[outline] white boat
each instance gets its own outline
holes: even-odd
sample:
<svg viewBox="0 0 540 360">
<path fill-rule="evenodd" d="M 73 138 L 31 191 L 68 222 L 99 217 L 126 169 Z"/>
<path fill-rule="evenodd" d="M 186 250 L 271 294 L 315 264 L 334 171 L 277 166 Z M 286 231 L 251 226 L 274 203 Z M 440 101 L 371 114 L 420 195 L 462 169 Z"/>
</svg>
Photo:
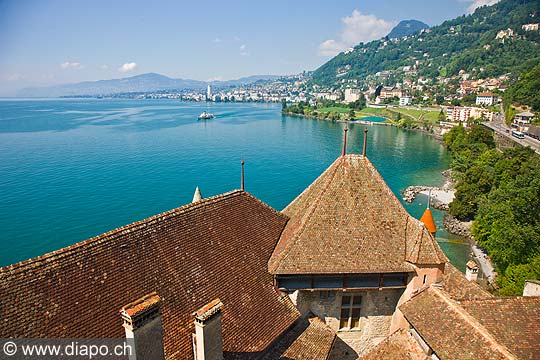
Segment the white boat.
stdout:
<svg viewBox="0 0 540 360">
<path fill-rule="evenodd" d="M 214 115 L 205 111 L 203 111 L 198 117 L 199 120 L 204 119 L 204 120 L 209 119 L 210 119 L 214 118 Z"/>
</svg>

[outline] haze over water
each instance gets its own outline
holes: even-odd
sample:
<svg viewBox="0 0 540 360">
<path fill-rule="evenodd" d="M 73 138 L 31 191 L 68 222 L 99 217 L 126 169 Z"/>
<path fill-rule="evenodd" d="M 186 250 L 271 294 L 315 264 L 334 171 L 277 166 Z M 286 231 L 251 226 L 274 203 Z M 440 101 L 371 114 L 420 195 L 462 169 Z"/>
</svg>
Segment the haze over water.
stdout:
<svg viewBox="0 0 540 360">
<path fill-rule="evenodd" d="M 240 188 L 240 159 L 245 156 L 246 190 L 280 211 L 297 196 L 340 155 L 344 124 L 282 116 L 279 105 L 218 103 L 214 104 L 190 103 L 162 100 L 86 100 L 0 101 L 0 259 L 0 267 L 46 253 L 158 213 L 189 203 L 196 186 L 200 187 L 203 198 Z M 368 157 L 400 200 L 399 192 L 409 185 L 439 185 L 444 181 L 440 173 L 449 166 L 449 157 L 442 145 L 435 140 L 420 133 L 384 126 L 368 126 Z M 445 239 L 456 239 L 439 230 L 441 245 L 454 264 L 463 270 L 468 257 L 468 246 Z M 364 125 L 349 125 L 348 153 L 361 153 Z M 425 208 L 425 197 L 405 208 L 418 219 Z M 215 119 L 198 122 L 197 117 L 205 109 L 217 115 Z M 435 211 L 437 226 L 442 229 L 442 212 Z"/>
</svg>

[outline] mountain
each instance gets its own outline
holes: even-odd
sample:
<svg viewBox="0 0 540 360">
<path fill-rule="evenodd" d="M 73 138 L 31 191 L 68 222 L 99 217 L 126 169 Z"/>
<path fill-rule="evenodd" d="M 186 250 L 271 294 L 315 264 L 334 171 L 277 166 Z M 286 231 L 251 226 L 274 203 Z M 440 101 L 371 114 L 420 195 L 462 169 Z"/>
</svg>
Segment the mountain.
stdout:
<svg viewBox="0 0 540 360">
<path fill-rule="evenodd" d="M 404 79 L 408 68 L 417 77 L 432 79 L 439 77 L 451 77 L 462 71 L 479 78 L 494 77 L 509 73 L 518 74 L 528 70 L 540 62 L 540 31 L 526 31 L 521 25 L 540 22 L 540 0 L 502 0 L 496 5 L 479 7 L 472 15 L 464 15 L 405 39 L 381 39 L 358 45 L 351 51 L 341 53 L 317 69 L 313 74 L 313 82 L 319 85 L 336 86 L 349 80 L 362 82 L 378 73 L 386 76 L 385 82 L 392 84 Z"/>
<path fill-rule="evenodd" d="M 421 30 L 428 29 L 429 25 L 417 20 L 403 20 L 396 26 L 395 26 L 387 36 L 389 39 L 396 38 L 401 38 L 412 35 L 421 31 Z"/>
<path fill-rule="evenodd" d="M 277 75 L 251 75 L 253 76 L 243 77 L 235 80 L 219 81 L 213 81 L 209 83 L 213 86 L 219 87 L 236 86 L 245 85 L 253 83 L 260 81 L 266 81 L 278 79 L 283 76 Z"/>
<path fill-rule="evenodd" d="M 206 82 L 186 79 L 173 79 L 166 76 L 154 73 L 147 73 L 131 77 L 118 79 L 91 81 L 46 87 L 25 88 L 18 92 L 17 96 L 22 97 L 50 97 L 73 96 L 87 96 L 108 95 L 120 93 L 135 92 L 148 92 L 162 90 L 204 89 L 209 84 L 216 87 L 237 86 L 253 83 L 257 81 L 273 79 L 280 76 L 268 75 L 259 75 L 246 77 L 235 80 Z"/>
</svg>

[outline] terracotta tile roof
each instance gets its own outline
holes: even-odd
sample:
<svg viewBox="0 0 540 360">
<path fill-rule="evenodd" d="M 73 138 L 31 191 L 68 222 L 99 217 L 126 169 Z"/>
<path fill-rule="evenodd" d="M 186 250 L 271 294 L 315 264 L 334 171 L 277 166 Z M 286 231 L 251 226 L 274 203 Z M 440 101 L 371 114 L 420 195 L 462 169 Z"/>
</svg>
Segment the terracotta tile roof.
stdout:
<svg viewBox="0 0 540 360">
<path fill-rule="evenodd" d="M 433 238 L 421 223 L 409 215 L 367 158 L 360 155 L 347 155 L 338 159 L 282 212 L 291 217 L 269 262 L 269 271 L 276 274 L 388 273 L 413 271 L 408 261 L 418 264 L 441 264 L 446 262 L 446 258 Z"/>
<path fill-rule="evenodd" d="M 335 332 L 326 325 L 323 321 L 316 317 L 308 318 L 309 325 L 293 343 L 287 349 L 279 358 L 285 360 L 326 360 L 331 350 L 336 336 Z"/>
<path fill-rule="evenodd" d="M 460 305 L 472 316 L 476 319 L 496 338 L 498 342 L 506 346 L 514 354 L 520 359 L 540 359 L 540 297 L 515 297 L 513 298 L 496 298 L 461 302 Z"/>
<path fill-rule="evenodd" d="M 286 333 L 278 339 L 266 353 L 262 357 L 256 360 L 274 360 L 278 359 L 287 360 L 326 360 L 332 348 L 336 334 L 333 330 L 326 325 L 322 320 L 314 316 L 311 316 L 306 319 L 302 318 Z"/>
<path fill-rule="evenodd" d="M 476 282 L 467 280 L 464 275 L 459 270 L 449 263 L 446 263 L 445 266 L 442 284 L 445 291 L 452 299 L 457 300 L 487 299 L 493 298 L 493 295 L 480 287 Z"/>
<path fill-rule="evenodd" d="M 470 308 L 465 308 L 462 303 L 453 300 L 442 290 L 432 286 L 423 291 L 399 307 L 407 320 L 434 351 L 440 359 L 486 360 L 495 359 L 520 359 L 501 339 L 498 335 L 490 330 L 485 321 L 480 320 L 469 312 Z M 520 333 L 526 343 L 531 340 L 539 341 L 539 333 L 534 334 Z M 528 319 L 534 323 L 538 317 L 538 306 L 535 310 L 527 313 L 527 315 L 536 314 Z M 525 330 L 525 326 L 521 328 L 511 336 L 517 336 L 520 331 Z M 493 309 L 493 311 L 502 315 L 499 320 L 507 319 L 503 314 Z M 493 302 L 489 300 L 478 300 L 478 302 Z M 505 321 L 501 327 L 507 326 L 509 322 Z M 535 326 L 530 326 L 530 330 L 534 330 Z M 525 357 L 524 359 L 531 359 L 534 357 Z M 540 303 L 539 298 L 536 304 Z"/>
<path fill-rule="evenodd" d="M 125 336 L 118 310 L 126 304 L 154 291 L 161 297 L 160 307 L 163 321 L 165 354 L 167 359 L 192 359 L 191 335 L 194 331 L 194 320 L 192 313 L 217 297 L 223 302 L 223 341 L 225 354 L 236 353 L 248 354 L 263 351 L 298 319 L 299 313 L 289 299 L 278 295 L 272 285 L 272 277 L 267 271 L 267 263 L 288 218 L 244 192 L 236 191 L 187 205 L 126 226 L 58 251 L 0 269 L 0 337 L 120 338 Z"/>
<path fill-rule="evenodd" d="M 392 334 L 380 343 L 372 350 L 368 353 L 360 357 L 359 360 L 427 360 L 431 358 L 426 355 L 419 346 L 415 339 L 406 330 L 400 329 Z"/>
</svg>

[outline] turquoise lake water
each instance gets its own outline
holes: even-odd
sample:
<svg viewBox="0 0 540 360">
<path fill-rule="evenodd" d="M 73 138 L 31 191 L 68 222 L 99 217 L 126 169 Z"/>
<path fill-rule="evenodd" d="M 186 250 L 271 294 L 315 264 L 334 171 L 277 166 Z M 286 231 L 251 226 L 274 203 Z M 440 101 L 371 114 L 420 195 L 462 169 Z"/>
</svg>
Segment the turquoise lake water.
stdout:
<svg viewBox="0 0 540 360">
<path fill-rule="evenodd" d="M 0 101 L 0 267 L 58 249 L 118 227 L 190 202 L 196 186 L 200 187 L 203 196 L 210 196 L 240 188 L 240 160 L 245 156 L 246 190 L 278 210 L 285 207 L 340 155 L 344 124 L 324 121 L 282 116 L 279 105 L 223 103 L 219 104 L 187 103 L 165 100 L 84 100 Z M 369 126 L 367 155 L 397 196 L 407 185 L 439 185 L 444 181 L 440 172 L 448 167 L 449 157 L 442 145 L 435 140 L 420 133 L 387 126 Z M 454 264 L 463 270 L 469 254 L 468 246 L 440 230 L 437 235 L 444 250 Z M 348 153 L 361 153 L 365 125 L 349 124 Z M 425 208 L 426 198 L 421 198 L 405 208 L 418 219 Z M 213 120 L 198 121 L 197 117 L 205 109 L 217 115 Z M 442 212 L 435 211 L 436 224 L 442 229 Z"/>
</svg>

